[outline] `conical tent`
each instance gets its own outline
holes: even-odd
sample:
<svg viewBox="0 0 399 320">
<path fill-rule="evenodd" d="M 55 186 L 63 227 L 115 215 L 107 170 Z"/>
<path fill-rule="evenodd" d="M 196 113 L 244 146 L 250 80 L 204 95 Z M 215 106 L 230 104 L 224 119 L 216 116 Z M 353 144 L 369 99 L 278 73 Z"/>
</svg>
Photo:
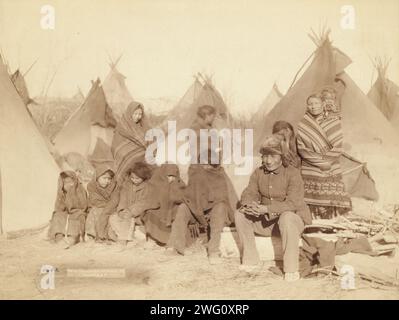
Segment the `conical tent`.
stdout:
<svg viewBox="0 0 399 320">
<path fill-rule="evenodd" d="M 127 107 L 133 100 L 133 99 L 126 85 L 125 81 L 126 77 L 117 70 L 116 65 L 119 60 L 115 63 L 111 62 L 110 66 L 111 70 L 105 79 L 103 83 L 103 88 L 105 95 L 106 99 L 116 118 L 119 119 L 121 118 Z"/>
<path fill-rule="evenodd" d="M 176 127 L 177 131 L 190 128 L 197 116 L 198 107 L 205 105 L 209 105 L 215 107 L 217 115 L 214 125 L 219 129 L 226 128 L 231 128 L 233 125 L 233 119 L 222 97 L 213 85 L 209 79 L 205 79 L 200 73 L 195 79 L 193 83 L 169 114 L 160 126 L 163 130 L 167 130 L 168 121 L 176 121 Z"/>
<path fill-rule="evenodd" d="M 255 142 L 259 138 L 258 134 L 259 135 L 263 133 L 263 124 L 264 120 L 268 114 L 273 108 L 281 99 L 283 95 L 279 90 L 276 84 L 274 84 L 268 95 L 267 95 L 265 99 L 251 118 L 251 126 L 254 131 Z"/>
<path fill-rule="evenodd" d="M 7 72 L 5 64 L 0 60 L 0 173 L 1 177 L 0 198 L 0 233 L 30 229 L 43 225 L 49 221 L 54 208 L 59 170 L 48 150 L 43 138 L 29 115 L 25 106 L 14 86 Z"/>
<path fill-rule="evenodd" d="M 397 135 L 386 119 L 346 73 L 345 69 L 351 62 L 350 58 L 333 46 L 326 36 L 318 43 L 318 47 L 314 54 L 313 61 L 297 82 L 292 86 L 281 100 L 270 112 L 265 120 L 263 134 L 256 143 L 255 153 L 262 142 L 262 138 L 271 132 L 274 122 L 278 120 L 285 120 L 296 126 L 306 112 L 306 100 L 309 95 L 319 90 L 326 85 L 333 85 L 340 78 L 345 84 L 345 89 L 341 98 L 342 119 L 344 139 L 344 148 L 347 153 L 364 163 L 366 162 L 371 174 L 375 181 L 382 202 L 398 203 L 399 197 L 396 190 L 399 177 L 399 147 L 397 141 Z"/>
<path fill-rule="evenodd" d="M 55 149 L 62 155 L 71 152 L 76 152 L 86 157 L 93 151 L 98 137 L 103 138 L 109 145 L 112 141 L 116 121 L 113 116 L 113 112 L 108 105 L 102 88 L 100 84 L 100 80 L 93 82 L 92 87 L 82 105 L 72 114 L 54 140 Z"/>
<path fill-rule="evenodd" d="M 84 101 L 84 95 L 79 87 L 78 86 L 77 91 L 72 97 L 72 100 L 81 103 Z"/>
<path fill-rule="evenodd" d="M 389 64 L 390 63 L 381 59 L 376 59 L 375 63 L 375 67 L 378 71 L 378 75 L 377 79 L 370 90 L 368 96 L 371 100 L 394 126 L 398 133 L 399 131 L 399 86 L 387 78 L 387 75 L 386 75 Z"/>
<path fill-rule="evenodd" d="M 101 164 L 107 163 L 108 164 L 113 164 L 114 160 L 113 155 L 111 150 L 111 146 L 106 143 L 102 138 L 97 138 L 97 141 L 93 152 L 89 157 L 89 161 L 95 166 Z"/>
<path fill-rule="evenodd" d="M 173 120 L 179 121 L 177 120 L 184 115 L 190 108 L 198 97 L 202 89 L 202 85 L 196 76 L 195 80 L 183 96 L 178 102 L 174 108 L 168 113 L 168 115 L 164 121 Z"/>
</svg>

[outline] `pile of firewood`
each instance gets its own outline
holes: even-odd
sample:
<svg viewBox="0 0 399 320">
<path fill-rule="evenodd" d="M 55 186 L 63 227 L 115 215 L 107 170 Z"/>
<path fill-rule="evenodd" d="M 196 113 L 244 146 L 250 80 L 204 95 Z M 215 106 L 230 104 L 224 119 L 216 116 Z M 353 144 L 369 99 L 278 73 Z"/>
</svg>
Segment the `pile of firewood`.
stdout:
<svg viewBox="0 0 399 320">
<path fill-rule="evenodd" d="M 321 238 L 332 238 L 324 235 L 333 235 L 336 239 L 341 238 L 357 238 L 361 236 L 366 236 L 370 242 L 376 242 L 388 244 L 395 244 L 399 243 L 399 206 L 395 206 L 392 214 L 376 212 L 374 215 L 364 216 L 354 213 L 344 216 L 340 216 L 333 219 L 321 219 L 313 220 L 313 224 L 306 226 L 305 233 L 309 234 L 319 234 Z"/>
<path fill-rule="evenodd" d="M 323 219 L 313 220 L 313 224 L 305 227 L 305 233 L 309 236 L 318 237 L 327 240 L 335 241 L 339 239 L 352 239 L 362 237 L 366 237 L 372 249 L 367 255 L 351 253 L 351 254 L 336 257 L 336 266 L 338 271 L 344 265 L 350 265 L 354 267 L 357 276 L 361 279 L 369 281 L 375 285 L 395 287 L 399 287 L 399 269 L 395 255 L 399 247 L 399 206 L 395 206 L 389 211 L 375 211 L 374 214 L 365 216 L 360 214 L 352 213 L 345 216 L 340 216 L 330 220 Z M 374 257 L 380 257 L 382 260 L 377 259 Z"/>
</svg>

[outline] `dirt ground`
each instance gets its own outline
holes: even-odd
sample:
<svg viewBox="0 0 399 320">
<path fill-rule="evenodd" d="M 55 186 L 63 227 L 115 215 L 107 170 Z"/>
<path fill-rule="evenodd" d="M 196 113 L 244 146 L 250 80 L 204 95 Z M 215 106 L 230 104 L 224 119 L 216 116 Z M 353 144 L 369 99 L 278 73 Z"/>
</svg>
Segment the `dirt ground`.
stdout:
<svg viewBox="0 0 399 320">
<path fill-rule="evenodd" d="M 372 288 L 370 283 L 356 279 L 356 289 L 348 291 L 340 288 L 340 278 L 332 276 L 324 276 L 308 279 L 302 279 L 294 283 L 287 283 L 277 276 L 268 271 L 266 266 L 259 275 L 251 276 L 238 270 L 239 262 L 237 258 L 225 259 L 224 264 L 216 266 L 209 265 L 204 248 L 198 244 L 193 245 L 193 255 L 172 257 L 165 255 L 164 249 L 159 247 L 148 248 L 143 240 L 135 245 L 130 245 L 123 250 L 117 245 L 109 245 L 93 243 L 83 243 L 65 250 L 63 246 L 52 244 L 45 240 L 42 233 L 12 240 L 0 240 L 0 299 L 399 299 L 399 289 L 380 289 Z M 68 268 L 96 269 L 101 268 L 125 268 L 127 277 L 120 279 L 67 277 L 66 272 Z M 43 290 L 40 286 L 41 278 L 40 269 L 45 263 L 57 268 L 55 279 L 55 290 Z"/>
</svg>

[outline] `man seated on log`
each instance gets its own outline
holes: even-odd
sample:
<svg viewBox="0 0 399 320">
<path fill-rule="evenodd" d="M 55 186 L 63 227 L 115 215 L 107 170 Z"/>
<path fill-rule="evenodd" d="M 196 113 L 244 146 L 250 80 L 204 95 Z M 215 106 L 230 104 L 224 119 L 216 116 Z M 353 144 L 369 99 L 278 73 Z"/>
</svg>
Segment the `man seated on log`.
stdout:
<svg viewBox="0 0 399 320">
<path fill-rule="evenodd" d="M 310 212 L 304 201 L 304 191 L 303 182 L 299 170 L 287 164 L 282 158 L 281 139 L 277 136 L 269 136 L 260 150 L 262 157 L 262 165 L 254 171 L 250 178 L 249 184 L 243 192 L 241 198 L 241 208 L 235 212 L 235 222 L 240 241 L 240 250 L 242 257 L 242 264 L 239 269 L 249 272 L 256 272 L 262 267 L 255 243 L 255 234 L 265 236 L 278 235 L 282 239 L 284 279 L 288 281 L 294 281 L 299 279 L 298 265 L 299 261 L 299 243 L 305 224 L 311 224 Z"/>
<path fill-rule="evenodd" d="M 210 264 L 218 264 L 222 262 L 219 249 L 221 237 L 221 232 L 226 225 L 230 225 L 233 221 L 237 200 L 229 185 L 228 178 L 223 168 L 220 164 L 220 159 L 219 155 L 213 151 L 205 150 L 206 154 L 207 164 L 192 164 L 190 167 L 188 185 L 184 192 L 183 201 L 177 209 L 176 215 L 172 224 L 172 228 L 169 240 L 167 246 L 170 252 L 184 255 L 186 246 L 186 237 L 187 227 L 190 222 L 198 222 L 208 230 L 209 240 L 207 246 L 208 258 Z M 217 158 L 217 161 L 211 161 Z"/>
</svg>

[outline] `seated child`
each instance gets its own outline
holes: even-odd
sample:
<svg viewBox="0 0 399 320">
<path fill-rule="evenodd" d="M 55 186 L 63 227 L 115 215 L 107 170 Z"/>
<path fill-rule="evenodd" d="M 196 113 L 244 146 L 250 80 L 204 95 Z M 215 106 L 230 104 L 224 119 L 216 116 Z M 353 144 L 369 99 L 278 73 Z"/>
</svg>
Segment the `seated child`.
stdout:
<svg viewBox="0 0 399 320">
<path fill-rule="evenodd" d="M 142 200 L 148 199 L 149 188 L 148 181 L 151 177 L 151 170 L 149 166 L 142 162 L 137 162 L 129 169 L 127 171 L 125 179 L 121 186 L 119 202 L 116 212 L 109 217 L 109 238 L 123 245 L 126 245 L 128 241 L 132 241 L 134 236 L 135 218 L 139 216 L 143 211 L 143 207 L 147 207 Z"/>
<path fill-rule="evenodd" d="M 73 245 L 79 242 L 81 237 L 84 237 L 85 220 L 88 207 L 87 195 L 85 190 L 75 173 L 71 171 L 65 171 L 60 173 L 58 185 L 57 197 L 53 214 L 50 224 L 49 233 L 49 238 L 53 241 L 58 242 L 65 238 L 70 245 Z"/>
<path fill-rule="evenodd" d="M 89 183 L 87 187 L 89 198 L 89 207 L 90 207 L 86 222 L 86 234 L 90 238 L 100 242 L 108 239 L 108 224 L 109 216 L 116 211 L 119 200 L 119 189 L 115 179 L 114 180 L 115 175 L 110 165 L 105 164 L 101 164 L 96 167 L 96 174 L 93 180 Z"/>
</svg>

